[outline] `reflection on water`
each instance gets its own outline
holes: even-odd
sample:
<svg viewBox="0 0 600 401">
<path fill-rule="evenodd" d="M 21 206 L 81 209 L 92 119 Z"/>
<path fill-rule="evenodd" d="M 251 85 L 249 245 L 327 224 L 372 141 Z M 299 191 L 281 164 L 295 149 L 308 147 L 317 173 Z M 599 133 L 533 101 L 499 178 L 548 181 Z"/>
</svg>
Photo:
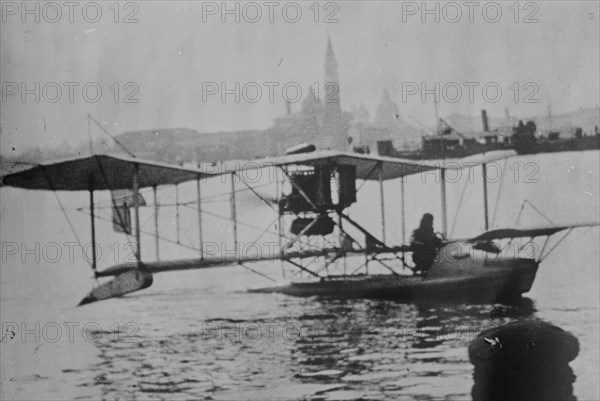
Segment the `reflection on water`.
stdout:
<svg viewBox="0 0 600 401">
<path fill-rule="evenodd" d="M 100 387 L 105 398 L 171 399 L 176 398 L 221 399 L 414 399 L 434 399 L 447 396 L 451 399 L 469 399 L 472 382 L 472 369 L 467 356 L 467 345 L 481 330 L 530 315 L 534 312 L 533 302 L 526 297 L 514 305 L 496 305 L 402 304 L 389 301 L 357 300 L 301 299 L 278 298 L 283 315 L 273 318 L 235 319 L 218 318 L 194 323 L 187 329 L 168 335 L 158 333 L 139 338 L 139 342 L 115 342 L 113 336 L 105 335 L 96 344 L 102 361 L 92 367 L 93 381 L 84 378 L 79 385 Z M 253 303 L 268 295 L 257 295 L 249 298 Z"/>
</svg>

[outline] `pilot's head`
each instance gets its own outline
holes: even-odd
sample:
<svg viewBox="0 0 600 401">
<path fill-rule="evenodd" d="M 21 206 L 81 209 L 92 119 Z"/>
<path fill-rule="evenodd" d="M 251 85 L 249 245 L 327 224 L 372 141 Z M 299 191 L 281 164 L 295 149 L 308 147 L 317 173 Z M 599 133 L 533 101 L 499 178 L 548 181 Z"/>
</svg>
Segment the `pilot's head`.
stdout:
<svg viewBox="0 0 600 401">
<path fill-rule="evenodd" d="M 433 227 L 433 215 L 429 213 L 425 213 L 422 217 L 420 224 L 421 229 L 422 228 L 428 227 Z"/>
</svg>

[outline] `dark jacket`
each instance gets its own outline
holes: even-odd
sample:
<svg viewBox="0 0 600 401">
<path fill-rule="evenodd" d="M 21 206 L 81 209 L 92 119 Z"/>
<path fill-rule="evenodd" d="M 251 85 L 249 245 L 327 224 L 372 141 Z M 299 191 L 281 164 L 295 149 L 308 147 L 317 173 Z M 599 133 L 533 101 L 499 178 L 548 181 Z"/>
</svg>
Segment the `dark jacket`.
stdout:
<svg viewBox="0 0 600 401">
<path fill-rule="evenodd" d="M 434 262 L 437 251 L 442 246 L 442 241 L 434 232 L 432 227 L 421 227 L 414 231 L 411 242 L 411 247 L 413 251 L 413 260 L 416 266 L 415 269 L 426 272 Z"/>
</svg>

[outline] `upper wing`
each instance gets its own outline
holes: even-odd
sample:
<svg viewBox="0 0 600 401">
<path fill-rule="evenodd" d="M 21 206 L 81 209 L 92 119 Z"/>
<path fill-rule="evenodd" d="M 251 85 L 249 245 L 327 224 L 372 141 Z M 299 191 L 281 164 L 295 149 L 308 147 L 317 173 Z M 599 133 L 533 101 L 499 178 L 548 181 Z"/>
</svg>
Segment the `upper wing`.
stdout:
<svg viewBox="0 0 600 401">
<path fill-rule="evenodd" d="M 421 161 L 375 156 L 333 151 L 319 151 L 310 153 L 297 154 L 242 162 L 231 162 L 233 167 L 227 168 L 228 163 L 224 164 L 224 168 L 212 171 L 189 168 L 171 164 L 144 160 L 130 157 L 107 155 L 94 155 L 38 165 L 29 169 L 5 176 L 1 182 L 5 185 L 29 189 L 78 191 L 90 189 L 91 181 L 95 190 L 131 189 L 135 168 L 138 169 L 139 188 L 179 183 L 199 178 L 227 174 L 250 169 L 257 169 L 273 166 L 289 166 L 293 165 L 306 166 L 341 165 L 352 165 L 356 167 L 356 178 L 366 180 L 388 180 L 439 169 L 462 169 L 482 163 L 478 161 L 447 161 L 443 162 Z"/>
<path fill-rule="evenodd" d="M 28 189 L 77 191 L 90 189 L 101 190 L 131 189 L 135 170 L 138 169 L 139 188 L 178 183 L 212 175 L 197 169 L 192 169 L 170 164 L 143 160 L 128 157 L 108 155 L 94 155 L 38 165 L 23 171 L 7 175 L 2 180 L 4 185 Z"/>
<path fill-rule="evenodd" d="M 356 178 L 364 180 L 389 180 L 433 170 L 448 169 L 462 169 L 480 164 L 490 160 L 472 161 L 455 160 L 449 161 L 420 161 L 360 154 L 336 151 L 317 151 L 315 152 L 289 155 L 242 162 L 238 161 L 224 164 L 224 168 L 220 169 L 217 174 L 230 174 L 234 172 L 252 169 L 258 169 L 273 166 L 294 166 L 352 165 L 356 167 Z"/>
</svg>

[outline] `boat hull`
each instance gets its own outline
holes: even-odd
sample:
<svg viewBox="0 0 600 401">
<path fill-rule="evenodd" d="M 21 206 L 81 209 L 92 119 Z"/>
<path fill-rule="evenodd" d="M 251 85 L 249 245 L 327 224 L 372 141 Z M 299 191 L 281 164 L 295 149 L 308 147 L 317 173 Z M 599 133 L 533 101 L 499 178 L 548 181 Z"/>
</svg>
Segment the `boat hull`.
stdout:
<svg viewBox="0 0 600 401">
<path fill-rule="evenodd" d="M 434 272 L 427 277 L 388 274 L 353 276 L 332 276 L 318 281 L 289 283 L 289 284 L 251 290 L 253 292 L 275 292 L 298 296 L 317 296 L 351 298 L 364 298 L 391 299 L 407 301 L 420 300 L 447 300 L 497 302 L 517 298 L 531 289 L 538 267 L 538 262 L 530 259 L 513 259 L 489 264 L 485 264 L 454 270 L 450 269 Z"/>
</svg>

